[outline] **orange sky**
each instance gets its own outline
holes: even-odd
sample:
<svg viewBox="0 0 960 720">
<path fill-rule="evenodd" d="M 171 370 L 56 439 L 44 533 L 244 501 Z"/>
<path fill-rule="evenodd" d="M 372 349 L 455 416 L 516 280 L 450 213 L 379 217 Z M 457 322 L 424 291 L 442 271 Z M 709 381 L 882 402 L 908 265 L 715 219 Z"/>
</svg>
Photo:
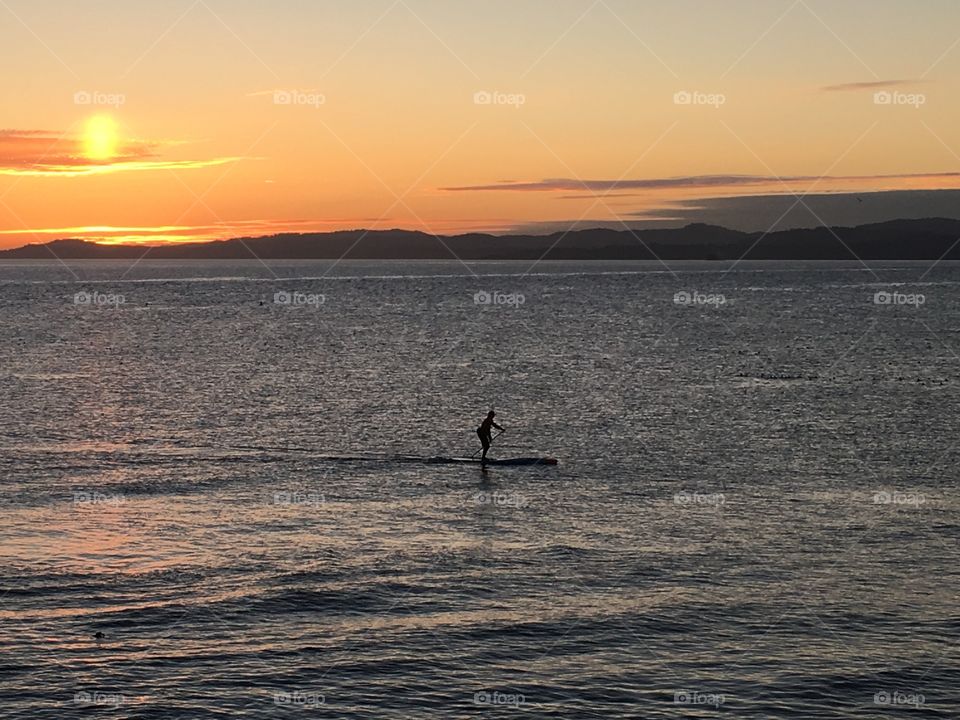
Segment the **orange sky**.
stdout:
<svg viewBox="0 0 960 720">
<path fill-rule="evenodd" d="M 445 232 L 643 220 L 646 211 L 662 217 L 684 200 L 778 193 L 821 193 L 960 188 L 960 99 L 955 90 L 960 72 L 960 6 L 952 0 L 843 2 L 759 0 L 639 3 L 628 0 L 531 0 L 475 4 L 453 0 L 371 0 L 362 3 L 231 0 L 71 3 L 43 0 L 7 0 L 0 5 L 3 81 L 0 85 L 0 248 L 72 236 L 114 242 L 170 242 L 291 231 L 399 227 Z"/>
</svg>

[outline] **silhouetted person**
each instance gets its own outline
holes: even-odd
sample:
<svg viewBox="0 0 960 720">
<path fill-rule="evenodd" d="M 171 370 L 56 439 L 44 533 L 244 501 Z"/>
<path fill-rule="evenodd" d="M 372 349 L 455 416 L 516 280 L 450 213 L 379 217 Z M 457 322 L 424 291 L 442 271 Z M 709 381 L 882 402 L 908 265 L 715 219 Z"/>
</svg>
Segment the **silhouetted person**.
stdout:
<svg viewBox="0 0 960 720">
<path fill-rule="evenodd" d="M 486 456 L 492 441 L 491 436 L 491 428 L 496 428 L 502 432 L 503 428 L 494 421 L 495 413 L 491 410 L 478 428 L 477 433 L 480 439 L 482 447 L 481 461 L 481 465 L 485 464 Z"/>
</svg>

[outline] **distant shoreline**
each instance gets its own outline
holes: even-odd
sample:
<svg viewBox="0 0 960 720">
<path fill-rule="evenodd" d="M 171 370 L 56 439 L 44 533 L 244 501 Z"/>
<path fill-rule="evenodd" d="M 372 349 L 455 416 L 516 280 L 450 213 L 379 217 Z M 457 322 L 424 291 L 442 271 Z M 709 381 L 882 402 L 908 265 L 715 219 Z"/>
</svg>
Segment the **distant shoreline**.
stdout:
<svg viewBox="0 0 960 720">
<path fill-rule="evenodd" d="M 551 260 L 900 260 L 960 260 L 960 220 L 935 218 L 914 220 L 897 220 L 853 227 L 831 227 L 747 233 L 710 225 L 695 224 L 675 229 L 627 230 L 593 229 L 543 235 L 494 235 L 475 233 L 449 236 L 402 230 L 370 231 L 360 230 L 229 239 L 220 241 L 152 246 L 134 245 L 103 245 L 75 239 L 65 239 L 0 251 L 0 260 L 119 260 L 136 259 L 171 260 L 339 260 L 509 260 L 528 261 Z"/>
</svg>

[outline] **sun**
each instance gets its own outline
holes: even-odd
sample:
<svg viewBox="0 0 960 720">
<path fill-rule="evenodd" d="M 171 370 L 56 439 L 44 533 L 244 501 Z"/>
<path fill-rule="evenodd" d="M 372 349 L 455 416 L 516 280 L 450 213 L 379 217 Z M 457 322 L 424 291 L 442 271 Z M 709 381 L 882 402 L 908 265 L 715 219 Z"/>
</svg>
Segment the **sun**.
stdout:
<svg viewBox="0 0 960 720">
<path fill-rule="evenodd" d="M 102 115 L 90 118 L 86 124 L 84 138 L 85 153 L 88 159 L 96 161 L 108 161 L 117 155 L 118 135 L 117 123 L 110 116 Z"/>
</svg>

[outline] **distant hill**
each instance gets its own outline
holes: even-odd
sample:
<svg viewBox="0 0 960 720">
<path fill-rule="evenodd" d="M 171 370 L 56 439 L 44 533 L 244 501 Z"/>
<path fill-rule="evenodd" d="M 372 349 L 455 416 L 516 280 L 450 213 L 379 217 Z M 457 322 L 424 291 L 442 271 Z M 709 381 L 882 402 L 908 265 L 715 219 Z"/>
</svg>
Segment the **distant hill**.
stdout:
<svg viewBox="0 0 960 720">
<path fill-rule="evenodd" d="M 960 259 L 960 220 L 934 218 L 915 220 L 898 220 L 861 226 L 788 230 L 767 234 L 741 232 L 710 225 L 694 224 L 675 229 L 629 230 L 595 229 L 543 235 L 494 235 L 475 233 L 450 236 L 436 236 L 420 232 L 400 230 L 376 231 L 355 230 L 325 233 L 292 234 L 157 246 L 149 251 L 149 259 L 194 259 L 198 260 L 261 259 L 447 259 L 480 260 L 507 259 L 525 260 L 598 259 L 694 259 L 717 260 L 737 259 L 910 260 Z M 143 245 L 102 245 L 73 238 L 0 251 L 0 259 L 136 259 L 145 253 Z"/>
</svg>

